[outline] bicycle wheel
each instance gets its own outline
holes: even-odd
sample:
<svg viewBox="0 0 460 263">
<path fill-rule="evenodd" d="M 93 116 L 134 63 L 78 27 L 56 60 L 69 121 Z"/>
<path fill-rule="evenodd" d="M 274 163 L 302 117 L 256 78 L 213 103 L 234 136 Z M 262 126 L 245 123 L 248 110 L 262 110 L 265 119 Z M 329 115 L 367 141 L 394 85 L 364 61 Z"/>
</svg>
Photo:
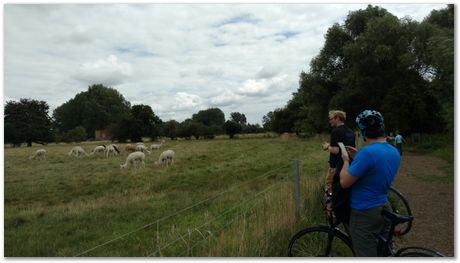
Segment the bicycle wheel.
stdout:
<svg viewBox="0 0 460 263">
<path fill-rule="evenodd" d="M 397 257 L 443 257 L 445 256 L 441 253 L 437 251 L 430 249 L 422 247 L 407 247 L 405 248 L 399 249 L 395 255 Z"/>
<path fill-rule="evenodd" d="M 393 187 L 390 187 L 388 193 L 388 199 L 392 208 L 393 212 L 403 215 L 408 216 L 412 216 L 412 213 L 409 204 L 407 200 L 402 194 L 400 191 Z M 395 231 L 394 235 L 397 236 L 401 236 L 407 234 L 410 230 L 412 225 L 412 221 L 410 221 L 403 224 L 400 224 L 395 227 Z"/>
<path fill-rule="evenodd" d="M 354 256 L 351 241 L 349 237 L 335 229 L 333 230 L 332 234 L 329 234 L 330 228 L 325 225 L 321 225 L 304 229 L 295 234 L 289 243 L 288 256 L 293 257 L 319 257 L 323 256 L 332 257 L 350 257 Z"/>
</svg>

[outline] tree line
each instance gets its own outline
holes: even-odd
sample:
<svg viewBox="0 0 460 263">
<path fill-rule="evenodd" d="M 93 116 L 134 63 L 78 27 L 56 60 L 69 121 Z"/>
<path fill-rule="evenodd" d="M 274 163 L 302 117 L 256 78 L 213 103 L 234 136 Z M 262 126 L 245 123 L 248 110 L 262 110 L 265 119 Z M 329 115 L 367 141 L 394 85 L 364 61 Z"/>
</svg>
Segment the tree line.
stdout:
<svg viewBox="0 0 460 263">
<path fill-rule="evenodd" d="M 154 140 L 161 136 L 173 139 L 180 137 L 188 139 L 194 138 L 198 139 L 202 138 L 213 139 L 216 135 L 227 134 L 230 138 L 239 133 L 258 133 L 264 131 L 260 125 L 247 123 L 246 115 L 238 112 L 232 112 L 229 120 L 226 121 L 224 112 L 218 108 L 211 108 L 197 112 L 181 123 L 174 120 L 164 121 L 154 113 L 151 107 L 147 105 L 132 105 L 115 89 L 99 84 L 89 86 L 88 90 L 80 93 L 54 110 L 52 116 L 48 116 L 49 106 L 46 102 L 29 99 L 22 99 L 18 101 L 8 101 L 5 106 L 5 142 L 18 146 L 25 142 L 29 147 L 34 142 L 43 144 L 51 142 L 76 142 L 95 138 L 95 130 L 105 130 L 111 139 L 123 142 L 129 140 L 133 142 L 141 141 L 143 137 L 148 137 Z"/>
<path fill-rule="evenodd" d="M 326 132 L 330 129 L 327 121 L 328 111 L 334 109 L 344 110 L 347 114 L 347 125 L 355 128 L 354 117 L 365 109 L 376 109 L 384 114 L 387 131 L 399 131 L 406 134 L 421 133 L 452 132 L 454 128 L 454 6 L 450 5 L 440 10 L 433 10 L 421 23 L 407 18 L 399 19 L 381 7 L 369 5 L 368 8 L 350 12 L 343 23 L 337 23 L 329 28 L 325 36 L 325 42 L 320 52 L 310 63 L 310 71 L 300 73 L 299 87 L 284 107 L 268 112 L 263 118 L 263 127 L 278 132 L 293 132 L 307 134 Z"/>
</svg>

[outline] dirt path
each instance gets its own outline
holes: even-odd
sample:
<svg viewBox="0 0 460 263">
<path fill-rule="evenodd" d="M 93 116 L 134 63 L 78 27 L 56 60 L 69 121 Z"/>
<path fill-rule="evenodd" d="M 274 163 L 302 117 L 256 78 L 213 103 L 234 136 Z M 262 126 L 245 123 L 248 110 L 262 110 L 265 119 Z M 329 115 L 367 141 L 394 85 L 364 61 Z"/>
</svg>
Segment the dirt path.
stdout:
<svg viewBox="0 0 460 263">
<path fill-rule="evenodd" d="M 447 256 L 454 256 L 454 183 L 444 182 L 434 180 L 432 181 L 422 180 L 416 177 L 427 177 L 444 176 L 446 173 L 439 168 L 446 164 L 443 160 L 428 156 L 412 155 L 402 155 L 401 167 L 394 184 L 407 198 L 410 204 L 415 219 L 411 231 L 397 243 L 406 246 L 421 246 L 434 248 Z"/>
</svg>

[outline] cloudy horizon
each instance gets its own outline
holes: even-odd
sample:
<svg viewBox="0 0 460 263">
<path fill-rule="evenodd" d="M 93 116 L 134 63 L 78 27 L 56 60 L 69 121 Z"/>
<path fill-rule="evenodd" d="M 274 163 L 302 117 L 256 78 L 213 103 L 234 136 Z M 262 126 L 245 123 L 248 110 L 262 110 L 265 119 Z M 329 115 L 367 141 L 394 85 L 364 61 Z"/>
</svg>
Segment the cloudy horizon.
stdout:
<svg viewBox="0 0 460 263">
<path fill-rule="evenodd" d="M 262 123 L 262 117 L 270 111 L 284 106 L 298 88 L 299 73 L 308 71 L 311 59 L 319 54 L 327 30 L 335 23 L 342 24 L 350 11 L 366 8 L 367 4 L 84 4 L 5 4 L 4 12 L 4 101 L 26 98 L 46 101 L 50 107 L 50 112 L 94 84 L 100 84 L 117 89 L 131 105 L 142 104 L 148 105 L 164 122 L 172 119 L 182 121 L 203 109 L 217 107 L 224 111 L 227 120 L 232 112 L 245 113 L 249 123 Z M 431 10 L 445 8 L 446 4 L 377 4 L 400 18 L 407 17 L 420 22 Z"/>
</svg>

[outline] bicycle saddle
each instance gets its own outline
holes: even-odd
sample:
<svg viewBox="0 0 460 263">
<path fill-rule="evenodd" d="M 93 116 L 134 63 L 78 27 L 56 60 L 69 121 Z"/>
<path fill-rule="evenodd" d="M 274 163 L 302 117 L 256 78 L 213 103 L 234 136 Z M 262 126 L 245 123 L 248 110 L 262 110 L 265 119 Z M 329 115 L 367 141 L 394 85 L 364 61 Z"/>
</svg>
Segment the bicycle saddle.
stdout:
<svg viewBox="0 0 460 263">
<path fill-rule="evenodd" d="M 406 216 L 392 212 L 388 210 L 383 210 L 381 214 L 391 220 L 391 222 L 395 225 L 403 223 L 412 221 L 413 220 L 413 216 Z"/>
</svg>

